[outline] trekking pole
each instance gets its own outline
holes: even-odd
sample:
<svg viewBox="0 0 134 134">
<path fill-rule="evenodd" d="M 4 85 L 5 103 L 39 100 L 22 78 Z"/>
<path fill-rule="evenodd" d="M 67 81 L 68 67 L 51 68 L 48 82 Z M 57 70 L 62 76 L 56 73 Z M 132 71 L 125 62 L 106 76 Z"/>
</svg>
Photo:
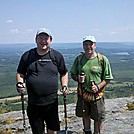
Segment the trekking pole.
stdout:
<svg viewBox="0 0 134 134">
<path fill-rule="evenodd" d="M 82 118 L 84 127 L 83 131 L 85 132 L 85 124 L 84 117 L 85 109 L 84 105 L 83 92 L 85 90 L 85 86 L 84 88 L 82 83 L 84 82 L 84 79 L 81 84 L 79 81 L 78 84 L 79 89 L 80 87 L 82 98 L 81 97 L 82 101 Z M 83 71 L 80 75 L 79 73 L 80 76 L 84 76 L 85 74 Z"/>
<path fill-rule="evenodd" d="M 62 94 L 64 95 L 63 101 L 64 99 L 64 113 L 65 115 L 64 114 L 65 120 L 65 133 L 67 134 L 67 114 L 66 101 L 66 94 Z"/>
<path fill-rule="evenodd" d="M 95 107 L 96 105 L 97 112 L 97 116 L 98 128 L 99 134 L 100 134 L 100 126 L 98 118 L 98 108 L 97 104 L 96 93 L 94 93 Z M 94 82 L 96 81 L 90 80 L 90 81 L 92 86 L 97 84 Z"/>
<path fill-rule="evenodd" d="M 79 83 L 80 88 L 82 93 L 82 111 L 84 114 L 85 110 L 84 105 L 83 94 L 83 90 L 86 88 L 82 86 L 82 83 Z M 83 76 L 86 74 L 82 72 L 80 75 Z M 84 82 L 84 81 L 83 80 L 83 82 Z"/>
<path fill-rule="evenodd" d="M 26 134 L 26 126 L 25 119 L 25 115 L 24 102 L 24 93 L 21 93 L 21 97 L 22 107 L 23 121 L 24 134 Z"/>
</svg>

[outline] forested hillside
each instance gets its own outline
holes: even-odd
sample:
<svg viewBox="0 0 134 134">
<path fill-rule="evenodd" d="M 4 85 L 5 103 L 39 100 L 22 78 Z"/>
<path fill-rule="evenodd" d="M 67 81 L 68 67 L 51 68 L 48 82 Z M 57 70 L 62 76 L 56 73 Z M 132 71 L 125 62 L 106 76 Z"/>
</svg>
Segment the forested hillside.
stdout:
<svg viewBox="0 0 134 134">
<path fill-rule="evenodd" d="M 106 91 L 110 92 L 111 97 L 122 96 L 134 95 L 134 91 L 131 89 L 134 89 L 134 71 L 133 73 L 134 67 L 134 44 L 132 43 L 98 43 L 97 51 L 107 56 L 108 57 L 111 64 L 114 79 L 108 86 Z M 19 95 L 18 94 L 15 85 L 15 78 L 16 70 L 20 57 L 24 51 L 25 51 L 35 46 L 34 44 L 2 44 L 0 46 L 0 98 Z M 66 44 L 62 43 L 64 44 L 53 44 L 52 47 L 56 49 L 62 53 L 64 56 L 69 72 L 72 65 L 75 58 L 82 50 L 82 46 L 80 43 L 72 44 L 70 43 Z M 76 87 L 77 83 L 72 80 L 69 73 L 69 88 L 72 87 Z"/>
</svg>

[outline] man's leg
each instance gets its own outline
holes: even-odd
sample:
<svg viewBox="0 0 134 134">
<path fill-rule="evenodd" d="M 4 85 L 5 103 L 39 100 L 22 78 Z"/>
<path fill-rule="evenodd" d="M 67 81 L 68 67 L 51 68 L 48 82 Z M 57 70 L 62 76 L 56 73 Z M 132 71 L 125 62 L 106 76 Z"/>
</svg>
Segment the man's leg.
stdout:
<svg viewBox="0 0 134 134">
<path fill-rule="evenodd" d="M 57 131 L 53 131 L 49 129 L 47 130 L 47 134 L 57 134 Z"/>
<path fill-rule="evenodd" d="M 27 116 L 28 114 L 29 121 L 32 131 L 33 134 L 40 134 L 44 132 L 44 126 L 45 128 L 44 124 L 44 121 L 40 115 L 41 115 L 40 111 L 43 111 L 41 109 L 36 107 L 37 106 L 28 105 L 27 112 Z"/>
<path fill-rule="evenodd" d="M 94 121 L 94 134 L 99 134 L 101 132 L 102 128 L 102 122 L 104 121 L 105 117 L 105 108 L 104 97 L 101 98 L 101 99 L 97 101 L 97 103 L 92 103 L 91 107 L 91 111 L 90 116 Z M 97 104 L 97 106 L 95 105 Z"/>
<path fill-rule="evenodd" d="M 76 106 L 76 116 L 78 117 L 82 117 L 84 130 L 85 132 L 85 130 L 90 131 L 90 133 L 89 134 L 91 133 L 91 127 L 90 128 L 91 124 L 91 121 L 89 115 L 89 108 L 90 110 L 89 106 L 90 107 L 88 102 L 83 101 L 78 95 L 78 98 Z"/>
<path fill-rule="evenodd" d="M 83 115 L 83 122 L 84 130 L 85 134 L 92 134 L 91 129 L 91 120 L 89 116 L 85 115 Z"/>
<path fill-rule="evenodd" d="M 100 132 L 102 128 L 102 122 L 100 121 L 94 121 L 94 133 L 96 134 L 100 134 Z"/>
<path fill-rule="evenodd" d="M 48 105 L 48 109 L 45 116 L 45 121 L 47 126 L 47 130 L 48 134 L 56 134 L 58 130 L 59 132 L 60 128 L 59 118 L 58 111 L 58 99 L 55 99 L 57 100 L 53 103 Z"/>
<path fill-rule="evenodd" d="M 91 127 L 90 128 L 91 124 L 91 121 L 89 117 L 89 116 L 84 115 L 83 118 L 83 123 L 84 129 L 90 129 Z"/>
</svg>

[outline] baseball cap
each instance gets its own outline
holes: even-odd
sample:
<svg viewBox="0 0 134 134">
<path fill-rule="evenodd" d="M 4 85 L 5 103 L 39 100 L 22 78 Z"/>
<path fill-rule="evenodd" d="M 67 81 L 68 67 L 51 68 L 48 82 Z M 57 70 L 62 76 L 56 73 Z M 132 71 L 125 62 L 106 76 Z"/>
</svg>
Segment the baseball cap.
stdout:
<svg viewBox="0 0 134 134">
<path fill-rule="evenodd" d="M 94 36 L 88 35 L 83 38 L 83 43 L 85 41 L 89 41 L 87 40 L 94 42 L 92 43 L 96 43 L 96 40 Z"/>
<path fill-rule="evenodd" d="M 46 33 L 47 35 L 52 37 L 52 35 L 49 29 L 43 28 L 41 28 L 37 31 L 36 36 L 42 33 Z"/>
</svg>

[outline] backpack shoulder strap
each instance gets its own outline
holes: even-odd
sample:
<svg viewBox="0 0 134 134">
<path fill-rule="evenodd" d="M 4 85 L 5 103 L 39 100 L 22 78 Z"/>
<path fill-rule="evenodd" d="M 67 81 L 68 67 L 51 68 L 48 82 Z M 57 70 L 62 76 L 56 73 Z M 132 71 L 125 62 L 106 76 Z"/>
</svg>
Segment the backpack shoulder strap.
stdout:
<svg viewBox="0 0 134 134">
<path fill-rule="evenodd" d="M 35 49 L 37 48 L 33 48 L 29 50 L 26 62 L 27 67 L 30 65 L 33 59 L 34 53 L 35 55 Z"/>
<path fill-rule="evenodd" d="M 82 59 L 84 55 L 84 52 L 81 52 L 78 56 L 78 64 L 81 65 L 82 63 Z"/>
<path fill-rule="evenodd" d="M 36 48 L 32 48 L 34 49 L 30 49 L 27 57 L 27 62 L 26 60 L 27 63 L 27 67 L 30 63 L 31 65 L 31 63 L 33 59 L 34 53 L 35 55 Z M 54 55 L 54 51 L 51 47 L 50 51 L 49 55 L 50 53 L 50 58 L 54 64 L 54 65 L 58 66 L 58 64 Z"/>
<path fill-rule="evenodd" d="M 102 66 L 103 64 L 104 59 L 101 53 L 97 53 L 98 60 L 101 64 Z M 78 56 L 78 64 L 80 64 L 81 66 L 82 59 L 84 55 L 84 52 L 81 52 Z"/>
<path fill-rule="evenodd" d="M 97 53 L 99 63 L 100 62 L 102 62 L 104 60 L 102 54 L 101 53 Z"/>
<path fill-rule="evenodd" d="M 104 68 L 104 59 L 102 54 L 98 52 L 97 55 L 99 64 L 100 63 L 102 67 L 103 70 Z"/>
<path fill-rule="evenodd" d="M 81 74 L 81 71 L 82 59 L 84 55 L 84 52 L 81 52 L 78 56 L 78 74 Z"/>
<path fill-rule="evenodd" d="M 51 47 L 50 52 L 50 59 L 52 60 L 53 64 L 57 66 L 58 68 L 58 64 L 54 54 L 54 51 Z"/>
<path fill-rule="evenodd" d="M 98 61 L 101 65 L 102 67 L 102 78 L 101 78 L 103 81 L 104 69 L 104 59 L 102 54 L 101 53 L 97 53 Z"/>
</svg>

